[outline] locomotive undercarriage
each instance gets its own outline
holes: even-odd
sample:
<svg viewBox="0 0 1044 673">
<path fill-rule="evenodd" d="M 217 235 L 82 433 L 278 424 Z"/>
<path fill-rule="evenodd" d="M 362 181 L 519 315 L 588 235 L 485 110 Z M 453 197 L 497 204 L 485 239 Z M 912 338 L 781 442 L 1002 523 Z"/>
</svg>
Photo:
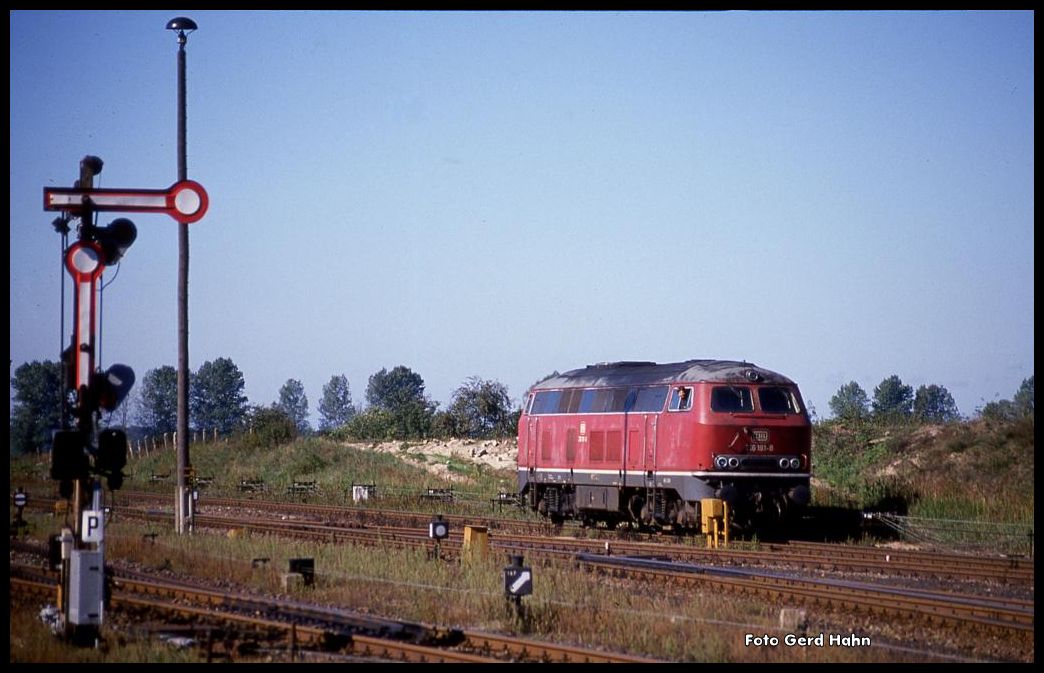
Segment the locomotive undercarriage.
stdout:
<svg viewBox="0 0 1044 673">
<path fill-rule="evenodd" d="M 527 492 L 530 507 L 556 524 L 568 519 L 577 519 L 588 526 L 602 523 L 611 529 L 624 522 L 642 528 L 670 529 L 676 531 L 697 531 L 700 524 L 700 500 L 685 500 L 676 489 L 657 487 L 637 487 L 595 486 L 572 484 L 542 484 L 530 483 Z M 714 497 L 729 503 L 731 525 L 740 531 L 776 528 L 786 523 L 809 502 L 808 482 L 798 482 L 778 485 L 740 485 L 730 482 L 708 483 Z"/>
</svg>

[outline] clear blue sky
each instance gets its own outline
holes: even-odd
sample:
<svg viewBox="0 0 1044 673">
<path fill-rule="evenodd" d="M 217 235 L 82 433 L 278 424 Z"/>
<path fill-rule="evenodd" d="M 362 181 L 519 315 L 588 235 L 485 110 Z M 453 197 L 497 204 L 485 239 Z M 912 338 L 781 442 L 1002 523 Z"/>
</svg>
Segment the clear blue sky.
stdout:
<svg viewBox="0 0 1044 673">
<path fill-rule="evenodd" d="M 164 24 L 184 14 L 200 24 L 187 42 L 188 174 L 211 194 L 210 211 L 190 232 L 190 366 L 227 356 L 242 370 L 251 404 L 271 404 L 289 377 L 303 382 L 315 424 L 323 384 L 343 372 L 360 402 L 371 373 L 403 364 L 422 375 L 432 398 L 444 405 L 468 376 L 500 380 L 517 403 L 530 385 L 550 372 L 610 360 L 744 359 L 792 377 L 822 417 L 839 386 L 854 379 L 868 392 L 892 373 L 909 385 L 943 384 L 966 415 L 992 399 L 1009 398 L 1034 370 L 1034 124 L 1033 15 L 1029 12 L 618 13 L 230 12 L 11 12 L 10 16 L 10 302 L 12 366 L 59 356 L 60 241 L 41 205 L 44 186 L 71 186 L 84 154 L 104 159 L 101 187 L 164 188 L 176 182 L 176 39 Z M 139 235 L 104 294 L 103 364 L 126 363 L 138 373 L 177 362 L 177 224 L 166 215 L 134 215 Z"/>
</svg>

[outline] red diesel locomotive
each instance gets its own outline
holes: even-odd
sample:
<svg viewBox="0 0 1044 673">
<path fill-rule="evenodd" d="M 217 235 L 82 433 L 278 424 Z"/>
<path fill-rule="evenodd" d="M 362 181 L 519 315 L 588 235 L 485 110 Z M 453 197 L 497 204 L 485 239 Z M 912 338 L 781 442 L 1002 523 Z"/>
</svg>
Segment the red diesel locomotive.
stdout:
<svg viewBox="0 0 1044 673">
<path fill-rule="evenodd" d="M 556 522 L 573 517 L 589 523 L 603 520 L 610 528 L 623 521 L 685 529 L 699 526 L 699 500 L 714 497 L 728 502 L 739 524 L 782 518 L 810 502 L 811 424 L 796 384 L 782 375 L 743 361 L 693 360 L 678 363 L 624 362 L 598 364 L 556 375 L 531 387 L 518 425 L 518 488 L 530 507 Z"/>
</svg>

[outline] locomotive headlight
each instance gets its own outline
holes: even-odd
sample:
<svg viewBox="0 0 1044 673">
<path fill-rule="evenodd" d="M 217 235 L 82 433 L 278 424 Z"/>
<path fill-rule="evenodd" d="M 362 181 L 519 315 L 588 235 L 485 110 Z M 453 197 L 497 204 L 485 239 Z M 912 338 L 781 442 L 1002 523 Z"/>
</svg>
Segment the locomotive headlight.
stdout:
<svg viewBox="0 0 1044 673">
<path fill-rule="evenodd" d="M 719 469 L 725 469 L 728 465 L 728 459 L 724 456 L 717 456 L 715 460 L 715 466 Z"/>
<path fill-rule="evenodd" d="M 738 458 L 733 456 L 728 459 L 728 467 L 735 469 L 739 467 L 740 462 Z"/>
<path fill-rule="evenodd" d="M 791 470 L 792 469 L 798 469 L 801 464 L 800 458 L 796 457 L 791 457 L 789 460 Z"/>
<path fill-rule="evenodd" d="M 790 461 L 787 457 L 783 457 L 778 460 L 780 469 L 786 470 L 791 465 Z"/>
</svg>

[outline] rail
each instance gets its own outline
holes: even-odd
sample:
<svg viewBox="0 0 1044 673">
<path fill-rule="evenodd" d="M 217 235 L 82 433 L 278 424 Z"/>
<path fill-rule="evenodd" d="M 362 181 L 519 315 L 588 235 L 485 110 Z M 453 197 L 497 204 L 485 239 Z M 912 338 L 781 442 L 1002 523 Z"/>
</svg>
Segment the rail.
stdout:
<svg viewBox="0 0 1044 673">
<path fill-rule="evenodd" d="M 875 512 L 865 514 L 866 518 L 879 522 L 895 531 L 903 538 L 909 541 L 933 545 L 952 551 L 988 551 L 1006 554 L 1033 557 L 1034 533 L 1032 525 L 962 520 L 927 518 Z"/>
</svg>

